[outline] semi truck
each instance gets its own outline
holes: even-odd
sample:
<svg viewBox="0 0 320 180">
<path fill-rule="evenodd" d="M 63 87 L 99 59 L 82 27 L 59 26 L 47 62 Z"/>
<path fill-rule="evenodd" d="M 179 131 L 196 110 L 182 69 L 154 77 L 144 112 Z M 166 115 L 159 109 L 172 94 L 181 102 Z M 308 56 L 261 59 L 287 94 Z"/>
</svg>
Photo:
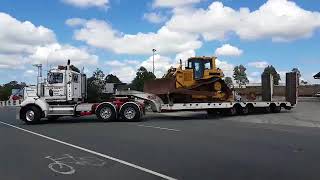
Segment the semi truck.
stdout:
<svg viewBox="0 0 320 180">
<path fill-rule="evenodd" d="M 296 73 L 291 72 L 286 74 L 286 91 L 285 100 L 281 101 L 272 100 L 272 94 L 273 84 L 271 74 L 262 78 L 263 96 L 261 101 L 245 101 L 238 98 L 231 100 L 224 101 L 190 102 L 177 103 L 172 101 L 165 101 L 155 94 L 130 90 L 119 90 L 109 84 L 109 93 L 113 94 L 111 98 L 106 99 L 104 102 L 86 103 L 87 95 L 87 78 L 85 74 L 77 68 L 71 64 L 69 59 L 66 66 L 59 66 L 48 71 L 47 76 L 43 81 L 42 74 L 42 66 L 38 65 L 38 72 L 37 85 L 33 87 L 26 87 L 24 91 L 24 98 L 17 113 L 17 118 L 23 121 L 27 124 L 34 124 L 43 119 L 47 119 L 52 121 L 65 116 L 70 116 L 74 117 L 91 115 L 95 115 L 100 121 L 139 121 L 143 119 L 146 109 L 146 104 L 154 112 L 191 111 L 207 111 L 209 114 L 216 113 L 232 115 L 241 114 L 249 114 L 257 109 L 261 109 L 266 113 L 279 113 L 283 108 L 289 110 L 295 107 L 297 103 L 298 81 Z"/>
</svg>

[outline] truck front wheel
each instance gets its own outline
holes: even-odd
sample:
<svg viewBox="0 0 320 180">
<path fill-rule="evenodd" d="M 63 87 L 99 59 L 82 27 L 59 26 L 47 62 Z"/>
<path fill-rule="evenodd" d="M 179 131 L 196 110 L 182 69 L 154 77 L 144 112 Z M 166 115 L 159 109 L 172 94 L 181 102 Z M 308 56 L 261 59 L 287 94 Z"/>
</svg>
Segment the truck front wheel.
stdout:
<svg viewBox="0 0 320 180">
<path fill-rule="evenodd" d="M 132 103 L 128 104 L 124 104 L 121 108 L 120 112 L 120 116 L 123 121 L 129 121 L 133 122 L 136 121 L 140 121 L 140 117 L 141 113 L 138 106 L 134 104 L 130 104 Z"/>
<path fill-rule="evenodd" d="M 22 120 L 26 122 L 28 124 L 34 124 L 40 121 L 41 117 L 41 110 L 37 107 L 33 106 L 30 106 L 26 107 L 21 110 Z"/>
</svg>

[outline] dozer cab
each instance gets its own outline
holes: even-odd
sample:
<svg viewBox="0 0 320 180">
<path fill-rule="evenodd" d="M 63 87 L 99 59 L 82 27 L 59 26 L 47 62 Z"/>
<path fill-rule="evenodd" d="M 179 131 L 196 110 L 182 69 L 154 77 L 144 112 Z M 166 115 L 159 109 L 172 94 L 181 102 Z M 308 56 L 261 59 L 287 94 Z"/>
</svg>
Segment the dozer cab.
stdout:
<svg viewBox="0 0 320 180">
<path fill-rule="evenodd" d="M 185 68 L 182 67 L 182 63 L 180 61 L 180 66 L 177 68 L 170 68 L 163 78 L 145 82 L 144 91 L 146 92 L 155 94 L 159 96 L 166 102 L 201 102 L 206 102 L 225 101 L 230 99 L 232 94 L 231 90 L 226 84 L 223 79 L 224 75 L 221 69 L 217 68 L 216 63 L 216 57 L 193 57 L 188 59 Z"/>
</svg>

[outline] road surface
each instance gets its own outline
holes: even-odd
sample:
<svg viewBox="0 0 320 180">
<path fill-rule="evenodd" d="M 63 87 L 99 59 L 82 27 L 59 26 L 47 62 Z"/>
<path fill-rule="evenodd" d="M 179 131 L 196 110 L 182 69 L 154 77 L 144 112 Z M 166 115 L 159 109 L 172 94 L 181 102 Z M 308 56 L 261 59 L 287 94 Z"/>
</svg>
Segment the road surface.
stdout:
<svg viewBox="0 0 320 180">
<path fill-rule="evenodd" d="M 241 179 L 252 180 L 288 179 L 292 180 L 311 179 L 319 179 L 320 175 L 319 167 L 320 157 L 320 111 L 320 102 L 301 102 L 296 109 L 278 114 L 257 114 L 246 116 L 224 117 L 209 117 L 203 112 L 192 113 L 188 112 L 168 114 L 148 114 L 143 122 L 108 122 L 110 123 L 100 122 L 93 118 L 65 118 L 52 123 L 45 121 L 36 125 L 26 125 L 21 121 L 15 119 L 15 108 L 0 108 L 0 178 L 7 180 L 44 179 L 48 180 L 59 179 L 85 180 L 128 179 L 148 180 L 152 179 L 215 180 L 237 180 Z"/>
</svg>

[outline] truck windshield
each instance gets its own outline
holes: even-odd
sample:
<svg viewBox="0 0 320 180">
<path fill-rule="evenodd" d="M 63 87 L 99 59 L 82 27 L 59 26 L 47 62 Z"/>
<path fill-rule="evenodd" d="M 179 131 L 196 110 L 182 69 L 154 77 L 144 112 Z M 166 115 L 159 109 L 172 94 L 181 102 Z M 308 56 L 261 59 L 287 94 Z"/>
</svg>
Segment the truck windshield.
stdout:
<svg viewBox="0 0 320 180">
<path fill-rule="evenodd" d="M 49 73 L 48 76 L 48 83 L 50 84 L 63 83 L 63 74 L 61 73 Z"/>
</svg>

